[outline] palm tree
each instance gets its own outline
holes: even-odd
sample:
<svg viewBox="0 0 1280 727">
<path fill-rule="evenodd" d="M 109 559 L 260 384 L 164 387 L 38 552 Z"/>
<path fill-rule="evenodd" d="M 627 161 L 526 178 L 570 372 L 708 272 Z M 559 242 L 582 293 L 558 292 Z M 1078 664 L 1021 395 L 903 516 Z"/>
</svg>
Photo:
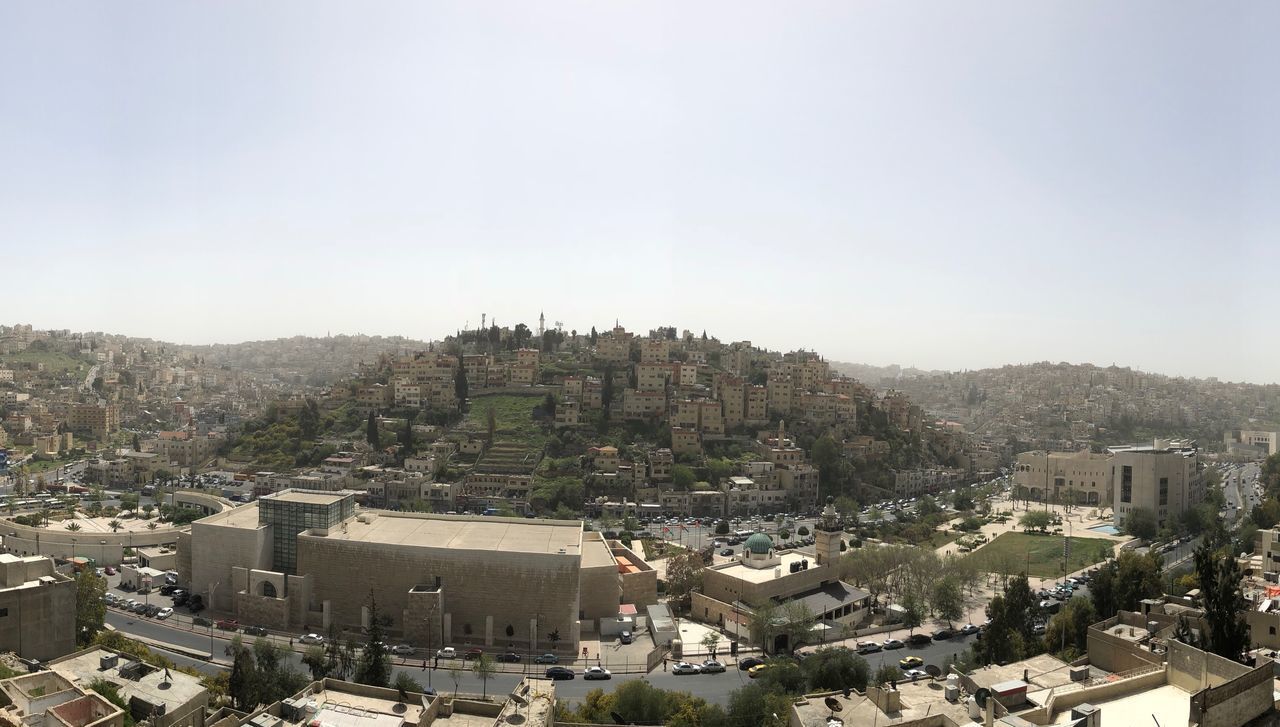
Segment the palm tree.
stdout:
<svg viewBox="0 0 1280 727">
<path fill-rule="evenodd" d="M 147 529 L 150 530 L 154 530 L 158 528 L 158 527 L 157 523 L 153 522 L 149 522 L 147 525 Z"/>
<path fill-rule="evenodd" d="M 116 519 L 112 519 L 108 524 L 112 531 L 115 532 L 119 531 L 122 527 L 122 523 Z"/>
<path fill-rule="evenodd" d="M 44 524 L 47 528 L 49 521 L 49 519 L 51 512 L 49 508 L 46 507 L 41 509 L 39 513 L 40 519 Z"/>
<path fill-rule="evenodd" d="M 72 522 L 65 526 L 67 530 L 74 532 L 81 530 L 82 528 L 77 522 Z"/>
</svg>

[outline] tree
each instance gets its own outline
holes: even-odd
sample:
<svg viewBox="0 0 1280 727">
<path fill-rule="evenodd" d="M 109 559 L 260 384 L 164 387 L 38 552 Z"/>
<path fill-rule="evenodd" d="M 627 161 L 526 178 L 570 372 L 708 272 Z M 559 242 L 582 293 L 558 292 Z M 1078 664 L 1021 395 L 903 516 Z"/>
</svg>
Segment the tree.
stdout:
<svg viewBox="0 0 1280 727">
<path fill-rule="evenodd" d="M 1129 512 L 1124 523 L 1125 532 L 1134 537 L 1149 541 L 1157 537 L 1159 530 L 1159 526 L 1155 514 L 1150 508 L 1138 507 Z"/>
<path fill-rule="evenodd" d="M 139 436 L 136 432 L 132 436 L 132 447 L 133 451 L 138 452 L 142 452 L 141 445 Z"/>
<path fill-rule="evenodd" d="M 1163 592 L 1162 561 L 1155 553 L 1138 554 L 1126 549 L 1114 560 L 1100 567 L 1089 588 L 1098 619 L 1108 619 L 1120 610 L 1136 611 L 1142 599 L 1158 597 Z"/>
<path fill-rule="evenodd" d="M 74 532 L 81 530 L 82 526 L 75 522 L 72 522 L 66 525 L 67 530 Z"/>
<path fill-rule="evenodd" d="M 103 627 L 105 615 L 105 605 L 103 600 L 107 585 L 106 580 L 97 576 L 91 569 L 86 568 L 78 574 L 76 581 L 76 634 L 77 644 L 85 646 L 91 643 L 97 634 Z"/>
<path fill-rule="evenodd" d="M 1044 640 L 1046 648 L 1057 653 L 1061 659 L 1070 661 L 1087 652 L 1087 629 L 1099 620 L 1091 600 L 1082 596 L 1076 596 L 1069 600 L 1051 620 L 1047 626 Z"/>
<path fill-rule="evenodd" d="M 899 668 L 891 663 L 884 663 L 876 671 L 873 682 L 877 685 L 885 685 L 898 681 L 902 678 L 902 674 Z"/>
<path fill-rule="evenodd" d="M 672 467 L 672 478 L 674 487 L 679 489 L 686 490 L 696 482 L 696 476 L 693 470 L 686 465 L 677 464 Z"/>
<path fill-rule="evenodd" d="M 487 437 L 487 444 L 492 447 L 497 427 L 494 409 L 491 405 L 487 411 L 486 415 Z"/>
<path fill-rule="evenodd" d="M 554 419 L 556 413 L 557 401 L 554 394 L 549 393 L 544 397 L 543 410 L 547 417 Z"/>
<path fill-rule="evenodd" d="M 1207 543 L 1202 543 L 1194 553 L 1195 569 L 1200 585 L 1208 629 L 1201 632 L 1199 648 L 1229 659 L 1239 661 L 1249 644 L 1248 626 L 1241 616 L 1247 606 L 1240 589 L 1241 574 L 1236 560 L 1230 557 L 1218 558 Z"/>
<path fill-rule="evenodd" d="M 954 621 L 961 618 L 964 614 L 963 605 L 963 599 L 959 585 L 954 578 L 948 577 L 936 582 L 932 594 L 932 602 L 940 617 L 947 621 L 949 625 Z"/>
<path fill-rule="evenodd" d="M 454 392 L 457 399 L 459 408 L 465 408 L 465 403 L 468 396 L 468 382 L 465 369 L 460 360 L 454 375 Z"/>
<path fill-rule="evenodd" d="M 123 526 L 121 522 L 117 519 L 111 519 L 107 524 L 110 529 L 114 532 L 119 531 Z"/>
<path fill-rule="evenodd" d="M 371 592 L 369 602 L 369 625 L 366 631 L 367 636 L 355 672 L 355 682 L 375 686 L 386 687 L 390 681 L 391 668 L 389 656 L 383 640 L 383 627 L 376 601 Z"/>
<path fill-rule="evenodd" d="M 154 513 L 155 507 L 153 503 L 148 503 L 142 506 L 143 515 L 144 519 L 150 519 L 153 511 Z"/>
<path fill-rule="evenodd" d="M 721 638 L 718 632 L 709 630 L 701 640 L 701 643 L 711 657 L 714 657 L 716 652 L 716 647 Z"/>
<path fill-rule="evenodd" d="M 228 691 L 236 708 L 242 711 L 249 711 L 258 704 L 257 689 L 257 675 L 253 656 L 249 650 L 239 643 L 239 636 L 232 641 L 233 657 L 233 663 L 229 680 Z"/>
<path fill-rule="evenodd" d="M 407 693 L 423 693 L 424 689 L 422 684 L 405 672 L 398 672 L 390 688 Z"/>
<path fill-rule="evenodd" d="M 801 537 L 806 537 L 810 534 L 810 530 L 807 526 L 801 525 L 797 530 L 797 535 Z"/>
<path fill-rule="evenodd" d="M 869 677 L 869 667 L 867 662 L 860 656 L 845 648 L 822 647 L 813 652 L 801 662 L 801 669 L 805 673 L 810 691 L 825 691 L 851 688 L 860 691 L 865 690 Z"/>
<path fill-rule="evenodd" d="M 590 343 L 593 347 L 597 345 L 598 341 L 598 334 L 596 328 L 592 326 L 590 334 Z"/>
<path fill-rule="evenodd" d="M 909 634 L 914 632 L 914 628 L 921 626 L 923 615 L 923 608 L 917 596 L 913 593 L 907 593 L 899 605 L 903 608 L 902 617 L 902 626 L 909 628 Z"/>
<path fill-rule="evenodd" d="M 492 656 L 482 653 L 479 657 L 474 660 L 472 666 L 472 670 L 482 683 L 482 698 L 487 696 L 487 683 L 492 677 L 496 670 L 495 662 Z"/>
<path fill-rule="evenodd" d="M 406 456 L 412 455 L 415 451 L 415 447 L 412 426 L 414 416 L 411 413 L 406 416 L 403 430 L 400 435 L 400 443 Z"/>
<path fill-rule="evenodd" d="M 727 711 L 729 723 L 735 725 L 755 725 L 761 727 L 786 727 L 789 723 L 789 719 L 792 697 L 767 690 L 762 684 L 753 683 L 731 692 Z"/>
<path fill-rule="evenodd" d="M 329 674 L 331 667 L 328 655 L 324 647 L 317 645 L 312 645 L 306 649 L 301 659 L 303 663 L 310 670 L 313 681 L 317 681 L 326 678 Z"/>
<path fill-rule="evenodd" d="M 1037 530 L 1044 533 L 1052 523 L 1052 516 L 1047 510 L 1032 510 L 1023 515 L 1018 522 L 1025 530 Z"/>
<path fill-rule="evenodd" d="M 677 612 L 687 612 L 690 604 L 692 591 L 700 588 L 702 583 L 702 571 L 704 564 L 701 556 L 696 552 L 691 550 L 678 553 L 667 560 L 667 571 L 666 588 L 670 604 Z"/>
<path fill-rule="evenodd" d="M 990 622 L 986 631 L 980 635 L 974 647 L 975 654 L 983 664 L 1005 663 L 1039 653 L 1038 642 L 1034 636 L 1033 625 L 1038 606 L 1025 575 L 1021 574 L 1009 580 L 1001 595 L 995 596 L 988 605 L 987 612 Z"/>
<path fill-rule="evenodd" d="M 791 539 L 791 533 L 787 528 L 783 528 L 778 531 L 778 536 L 781 540 L 785 541 Z"/>
<path fill-rule="evenodd" d="M 730 525 L 727 520 L 721 519 L 716 524 L 714 532 L 718 535 L 727 535 L 730 531 Z"/>
<path fill-rule="evenodd" d="M 602 406 L 607 418 L 609 409 L 614 397 L 614 387 L 613 364 L 607 364 L 604 371 L 602 386 Z"/>
<path fill-rule="evenodd" d="M 771 667 L 757 678 L 757 682 L 767 690 L 777 693 L 791 695 L 798 695 L 804 691 L 807 681 L 806 676 L 796 661 L 790 658 L 774 658 L 769 661 Z"/>
<path fill-rule="evenodd" d="M 380 438 L 380 434 L 376 418 L 374 412 L 370 411 L 366 424 L 366 441 L 374 451 L 381 450 Z"/>
</svg>

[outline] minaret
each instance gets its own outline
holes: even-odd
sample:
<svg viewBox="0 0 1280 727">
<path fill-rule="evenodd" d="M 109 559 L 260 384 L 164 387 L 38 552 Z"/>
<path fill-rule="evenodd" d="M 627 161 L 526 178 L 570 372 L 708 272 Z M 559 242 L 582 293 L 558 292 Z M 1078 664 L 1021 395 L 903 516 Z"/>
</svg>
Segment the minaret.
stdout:
<svg viewBox="0 0 1280 727">
<path fill-rule="evenodd" d="M 538 333 L 539 338 L 542 338 L 545 332 L 545 316 L 544 312 L 540 311 Z"/>
<path fill-rule="evenodd" d="M 834 507 L 834 497 L 828 496 L 821 518 L 815 526 L 814 539 L 815 559 L 818 566 L 831 565 L 839 557 L 842 534 L 842 525 L 839 516 Z"/>
<path fill-rule="evenodd" d="M 776 448 L 784 448 L 785 426 L 785 420 L 780 418 L 777 436 Z"/>
</svg>

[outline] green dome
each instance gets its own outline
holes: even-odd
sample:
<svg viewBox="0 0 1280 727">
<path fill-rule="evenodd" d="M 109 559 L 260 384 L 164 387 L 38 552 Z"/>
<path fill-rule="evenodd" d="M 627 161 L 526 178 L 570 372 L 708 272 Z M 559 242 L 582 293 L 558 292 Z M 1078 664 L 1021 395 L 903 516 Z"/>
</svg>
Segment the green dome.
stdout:
<svg viewBox="0 0 1280 727">
<path fill-rule="evenodd" d="M 774 547 L 771 538 L 763 532 L 758 532 L 749 536 L 745 542 L 745 549 L 754 554 L 761 555 L 767 555 L 769 551 Z"/>
</svg>

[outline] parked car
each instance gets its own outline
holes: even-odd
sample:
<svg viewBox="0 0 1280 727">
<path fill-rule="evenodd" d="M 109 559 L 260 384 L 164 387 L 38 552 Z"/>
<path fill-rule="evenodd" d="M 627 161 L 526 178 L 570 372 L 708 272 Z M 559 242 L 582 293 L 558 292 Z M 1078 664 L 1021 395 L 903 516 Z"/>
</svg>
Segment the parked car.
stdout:
<svg viewBox="0 0 1280 727">
<path fill-rule="evenodd" d="M 521 655 L 514 652 L 507 652 L 499 655 L 497 658 L 497 662 L 510 663 L 517 663 L 521 662 Z"/>
<path fill-rule="evenodd" d="M 156 618 L 163 620 L 169 618 L 173 613 L 173 609 L 170 607 L 165 607 L 160 609 L 156 614 Z"/>
<path fill-rule="evenodd" d="M 160 587 L 159 591 L 161 595 L 172 595 L 174 591 L 178 589 L 176 585 L 168 583 Z"/>
<path fill-rule="evenodd" d="M 918 646 L 926 645 L 931 642 L 930 636 L 922 633 L 911 634 L 906 641 L 909 645 Z"/>
<path fill-rule="evenodd" d="M 535 657 L 535 663 L 540 664 L 558 664 L 558 656 L 551 653 L 545 653 Z"/>
<path fill-rule="evenodd" d="M 708 659 L 699 665 L 701 673 L 720 673 L 726 670 L 724 664 L 717 660 L 713 659 Z"/>
<path fill-rule="evenodd" d="M 754 667 L 765 663 L 765 660 L 755 657 L 748 657 L 741 659 L 738 663 L 739 670 L 749 670 Z"/>
<path fill-rule="evenodd" d="M 904 648 L 905 644 L 903 641 L 891 638 L 883 642 L 882 646 L 884 650 L 892 650 Z"/>
<path fill-rule="evenodd" d="M 239 624 L 237 620 L 233 619 L 222 619 L 215 622 L 216 629 L 234 631 L 239 628 Z"/>
<path fill-rule="evenodd" d="M 444 647 L 436 651 L 436 658 L 451 659 L 458 657 L 455 647 Z"/>
<path fill-rule="evenodd" d="M 980 631 L 979 627 L 975 625 L 970 623 L 971 624 L 965 624 L 959 631 L 960 634 L 965 635 L 969 635 L 978 633 Z"/>
<path fill-rule="evenodd" d="M 748 676 L 751 678 L 755 678 L 761 675 L 765 671 L 771 667 L 771 665 L 766 663 L 762 663 L 748 669 Z"/>
<path fill-rule="evenodd" d="M 611 679 L 611 672 L 603 667 L 596 666 L 585 669 L 583 675 L 584 680 L 607 680 Z"/>
<path fill-rule="evenodd" d="M 721 551 L 720 554 L 722 556 L 730 557 L 734 555 L 734 550 L 730 548 L 726 548 Z"/>
<path fill-rule="evenodd" d="M 469 648 L 464 654 L 464 660 L 472 660 L 479 659 L 483 654 L 483 650 L 479 648 Z"/>
<path fill-rule="evenodd" d="M 921 669 L 909 669 L 904 672 L 904 677 L 913 681 L 923 678 L 928 677 L 927 672 Z"/>
<path fill-rule="evenodd" d="M 187 607 L 190 612 L 194 614 L 204 610 L 205 606 L 202 596 L 195 594 L 190 596 L 187 602 Z"/>
<path fill-rule="evenodd" d="M 631 631 L 627 630 L 622 630 L 619 635 L 619 640 L 621 644 L 630 644 L 634 642 L 634 637 Z"/>
<path fill-rule="evenodd" d="M 697 674 L 701 671 L 699 666 L 688 662 L 680 661 L 671 667 L 671 673 L 676 675 L 693 674 Z"/>
<path fill-rule="evenodd" d="M 554 680 L 571 680 L 575 678 L 575 674 L 572 670 L 565 667 L 553 666 L 545 670 L 545 677 Z"/>
<path fill-rule="evenodd" d="M 411 645 L 405 644 L 398 644 L 391 648 L 391 653 L 400 656 L 404 656 L 413 655 L 414 649 Z"/>
<path fill-rule="evenodd" d="M 268 631 L 265 627 L 259 626 L 247 626 L 243 627 L 243 634 L 254 636 L 268 636 Z"/>
<path fill-rule="evenodd" d="M 111 566 L 107 566 L 104 571 L 107 576 L 114 576 L 117 572 L 115 568 Z"/>
<path fill-rule="evenodd" d="M 186 604 L 190 598 L 189 592 L 181 589 L 178 589 L 171 592 L 174 606 L 180 606 Z"/>
<path fill-rule="evenodd" d="M 939 641 L 951 639 L 956 635 L 953 630 L 944 628 L 934 633 L 932 637 L 934 641 Z"/>
<path fill-rule="evenodd" d="M 324 637 L 318 634 L 312 633 L 308 633 L 299 638 L 300 643 L 308 645 L 320 645 L 324 643 Z"/>
<path fill-rule="evenodd" d="M 859 642 L 857 649 L 857 653 L 862 655 L 876 653 L 882 651 L 882 646 L 878 643 L 870 641 Z"/>
<path fill-rule="evenodd" d="M 918 656 L 910 655 L 899 660 L 899 665 L 903 670 L 908 669 L 921 667 L 924 662 L 922 658 Z"/>
</svg>

